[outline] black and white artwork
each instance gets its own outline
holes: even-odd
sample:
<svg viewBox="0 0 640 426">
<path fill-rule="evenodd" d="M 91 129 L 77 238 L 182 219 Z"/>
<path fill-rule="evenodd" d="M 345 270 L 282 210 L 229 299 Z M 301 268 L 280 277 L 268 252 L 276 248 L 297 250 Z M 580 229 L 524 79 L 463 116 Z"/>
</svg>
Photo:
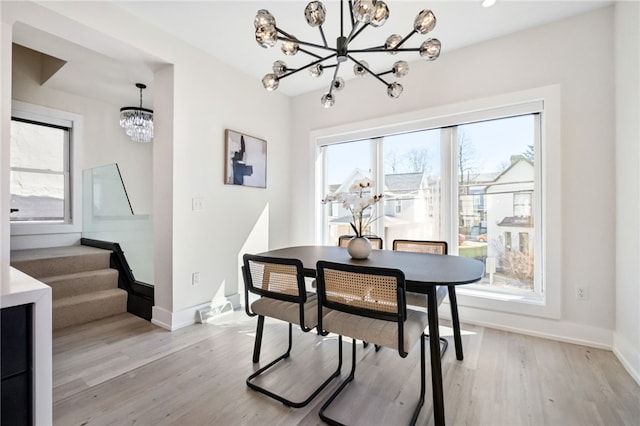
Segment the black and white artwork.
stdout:
<svg viewBox="0 0 640 426">
<path fill-rule="evenodd" d="M 225 184 L 266 188 L 266 141 L 255 137 L 227 129 L 225 132 Z"/>
</svg>

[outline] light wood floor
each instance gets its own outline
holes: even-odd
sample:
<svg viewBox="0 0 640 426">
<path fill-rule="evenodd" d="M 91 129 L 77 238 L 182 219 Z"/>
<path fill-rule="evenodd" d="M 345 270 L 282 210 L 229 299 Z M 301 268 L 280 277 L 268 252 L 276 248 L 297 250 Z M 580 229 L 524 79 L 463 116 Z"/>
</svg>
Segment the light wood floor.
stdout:
<svg viewBox="0 0 640 426">
<path fill-rule="evenodd" d="M 53 416 L 55 425 L 321 425 L 317 412 L 323 401 L 337 385 L 337 380 L 308 406 L 300 409 L 289 408 L 246 388 L 245 379 L 254 369 L 251 359 L 256 320 L 239 311 L 223 316 L 208 324 L 198 324 L 170 333 L 134 316 L 126 314 L 56 332 L 53 341 Z M 463 324 L 464 361 L 456 361 L 452 340 L 443 360 L 445 414 L 448 425 L 640 425 L 640 389 L 611 352 Z M 419 368 L 419 350 L 417 346 L 405 360 L 388 348 L 375 353 L 371 344 L 366 350 L 358 344 L 357 355 L 359 361 L 355 380 L 328 414 L 350 425 L 389 425 L 406 424 L 417 397 Z M 298 330 L 294 334 L 294 347 L 290 361 L 262 381 L 296 400 L 335 370 L 337 356 L 337 338 L 330 336 L 323 338 L 313 333 L 303 333 Z M 285 323 L 266 321 L 261 362 L 269 361 L 285 349 L 287 331 Z M 429 389 L 417 424 L 432 425 L 431 393 Z M 350 368 L 350 344 L 345 343 L 344 377 Z M 442 333 L 450 336 L 450 330 L 443 326 Z"/>
</svg>

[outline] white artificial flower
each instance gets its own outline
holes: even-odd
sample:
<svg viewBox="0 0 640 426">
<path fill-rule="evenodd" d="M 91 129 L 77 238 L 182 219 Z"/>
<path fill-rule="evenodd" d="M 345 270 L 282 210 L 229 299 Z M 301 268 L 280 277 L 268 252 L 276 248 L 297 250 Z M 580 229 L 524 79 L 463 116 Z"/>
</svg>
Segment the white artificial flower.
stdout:
<svg viewBox="0 0 640 426">
<path fill-rule="evenodd" d="M 375 219 L 372 215 L 365 217 L 364 211 L 382 199 L 383 194 L 371 195 L 371 188 L 375 183 L 370 179 L 365 177 L 361 180 L 353 182 L 348 192 L 341 192 L 327 195 L 322 201 L 323 204 L 336 201 L 341 202 L 343 207 L 351 213 L 352 221 L 350 224 L 358 237 L 362 236 L 367 230 L 370 225 Z"/>
</svg>

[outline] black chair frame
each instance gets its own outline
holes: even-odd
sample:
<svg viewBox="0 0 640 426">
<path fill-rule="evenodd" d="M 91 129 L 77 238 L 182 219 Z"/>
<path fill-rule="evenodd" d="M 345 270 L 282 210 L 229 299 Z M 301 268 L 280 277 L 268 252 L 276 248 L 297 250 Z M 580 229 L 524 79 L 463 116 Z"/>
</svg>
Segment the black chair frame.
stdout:
<svg viewBox="0 0 640 426">
<path fill-rule="evenodd" d="M 463 351 L 457 301 L 455 286 L 452 285 L 447 287 L 450 306 L 451 311 L 452 325 L 454 337 L 454 342 L 457 360 L 464 360 Z M 393 249 L 396 250 L 396 242 L 406 242 L 429 243 L 436 244 L 444 246 L 444 255 L 448 255 L 448 245 L 446 241 L 407 240 L 398 239 L 393 241 Z M 442 344 L 441 353 L 441 358 L 446 351 L 448 344 L 448 340 L 442 337 L 440 339 Z"/>
<path fill-rule="evenodd" d="M 249 300 L 249 292 L 263 296 L 294 303 L 300 303 L 300 328 L 305 332 L 311 331 L 314 327 L 306 327 L 304 317 L 304 304 L 308 300 L 302 270 L 302 263 L 297 259 L 275 258 L 244 254 L 242 272 L 245 284 L 245 311 L 250 317 L 258 316 L 252 363 L 259 363 L 264 326 L 264 316 L 251 312 Z M 252 261 L 296 266 L 297 273 L 298 296 L 284 294 L 270 291 L 254 286 L 253 279 L 249 270 L 249 263 Z M 291 352 L 293 339 L 292 332 L 292 323 L 288 323 L 288 346 L 284 353 L 256 371 L 245 380 L 248 387 L 293 408 L 299 408 L 307 405 L 335 378 L 340 375 L 341 363 L 333 373 L 303 401 L 296 402 L 288 399 L 254 383 L 253 380 L 275 366 L 280 362 L 289 358 Z"/>
<path fill-rule="evenodd" d="M 398 323 L 398 353 L 402 358 L 406 358 L 408 354 L 404 347 L 404 322 L 407 316 L 407 311 L 405 299 L 406 289 L 404 274 L 401 270 L 393 269 L 350 265 L 323 261 L 319 261 L 316 266 L 318 287 L 318 304 L 319 314 L 323 312 L 323 308 L 333 309 L 348 313 L 377 319 L 390 321 Z M 397 292 L 397 302 L 398 310 L 397 314 L 388 314 L 363 308 L 351 306 L 327 300 L 325 290 L 324 269 L 332 269 L 350 272 L 391 276 L 396 278 L 398 283 Z M 328 424 L 338 426 L 344 426 L 344 424 L 327 416 L 325 413 L 332 403 L 355 377 L 356 365 L 356 339 L 352 338 L 352 346 L 351 369 L 349 374 L 322 406 L 319 412 L 319 417 Z M 424 404 L 426 384 L 426 352 L 425 348 L 426 336 L 423 332 L 419 341 L 421 349 L 421 362 L 420 395 L 409 425 L 414 426 Z M 342 343 L 342 336 L 339 336 L 339 365 L 341 365 L 343 356 Z M 322 325 L 322 315 L 318 317 L 318 330 L 327 334 Z"/>
</svg>

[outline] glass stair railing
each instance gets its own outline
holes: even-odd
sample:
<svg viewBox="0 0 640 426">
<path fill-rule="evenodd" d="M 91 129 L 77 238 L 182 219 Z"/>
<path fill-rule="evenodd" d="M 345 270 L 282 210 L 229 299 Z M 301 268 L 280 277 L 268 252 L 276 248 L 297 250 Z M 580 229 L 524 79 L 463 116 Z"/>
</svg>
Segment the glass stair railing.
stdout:
<svg viewBox="0 0 640 426">
<path fill-rule="evenodd" d="M 151 285 L 154 283 L 153 268 L 152 215 L 140 215 L 134 214 L 117 164 L 110 164 L 89 169 L 83 171 L 83 226 L 82 237 L 88 239 L 118 243 L 125 255 L 130 268 L 136 281 Z"/>
</svg>

